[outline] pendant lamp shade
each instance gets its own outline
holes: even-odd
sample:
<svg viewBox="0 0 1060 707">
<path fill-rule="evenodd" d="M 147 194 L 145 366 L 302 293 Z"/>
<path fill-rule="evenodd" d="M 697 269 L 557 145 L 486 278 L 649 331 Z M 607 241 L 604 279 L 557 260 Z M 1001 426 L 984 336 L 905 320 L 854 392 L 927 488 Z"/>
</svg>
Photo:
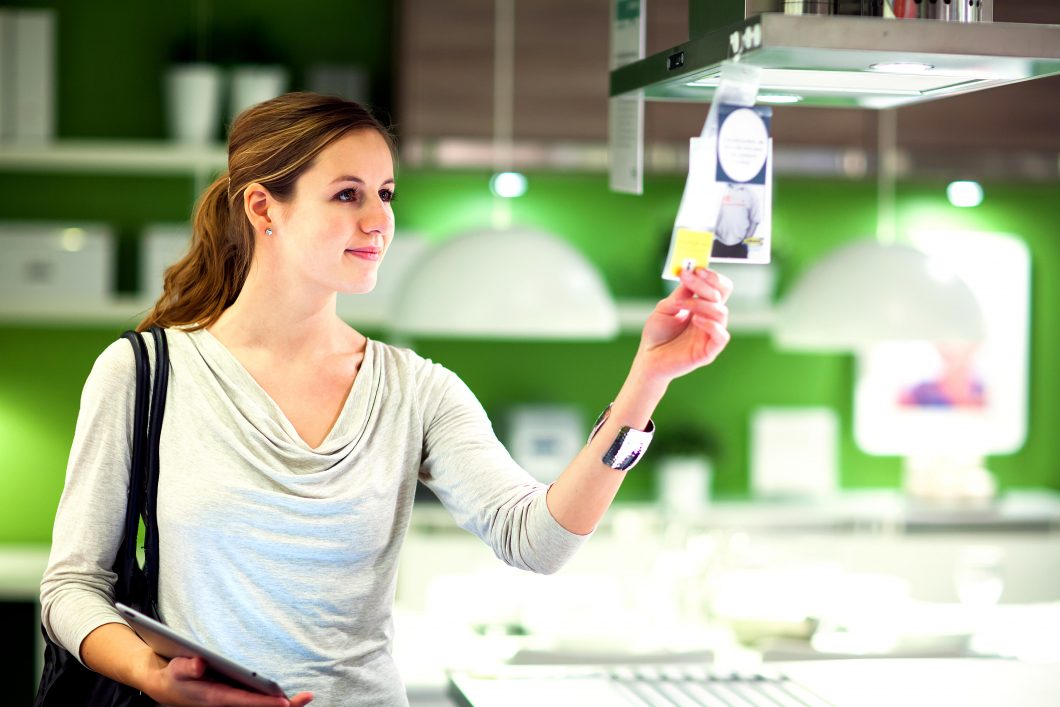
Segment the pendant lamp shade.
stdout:
<svg viewBox="0 0 1060 707">
<path fill-rule="evenodd" d="M 939 341 L 975 341 L 984 338 L 982 314 L 974 293 L 944 262 L 910 246 L 866 240 L 855 242 L 837 249 L 805 271 L 778 306 L 774 329 L 774 339 L 779 348 L 808 351 L 852 351 L 878 342 L 912 340 Z"/>
<path fill-rule="evenodd" d="M 619 332 L 616 305 L 598 271 L 571 245 L 550 233 L 522 228 L 502 230 L 486 229 L 465 233 L 429 250 L 412 270 L 395 304 L 394 330 L 404 335 L 496 339 L 602 339 L 614 337 Z"/>
</svg>

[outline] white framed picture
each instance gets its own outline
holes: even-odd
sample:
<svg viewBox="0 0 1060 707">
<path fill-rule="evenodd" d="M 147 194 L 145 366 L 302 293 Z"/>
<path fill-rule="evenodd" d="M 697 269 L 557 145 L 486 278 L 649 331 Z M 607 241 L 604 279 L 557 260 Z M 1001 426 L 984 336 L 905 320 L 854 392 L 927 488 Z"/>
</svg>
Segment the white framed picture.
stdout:
<svg viewBox="0 0 1060 707">
<path fill-rule="evenodd" d="M 1028 384 L 1030 263 L 1029 251 L 1022 239 L 1014 235 L 969 231 L 920 231 L 909 234 L 914 246 L 947 263 L 974 293 L 982 313 L 985 337 L 982 342 L 890 342 L 876 345 L 858 355 L 854 418 L 856 443 L 869 454 L 915 457 L 978 456 L 1018 452 L 1026 438 Z"/>
</svg>

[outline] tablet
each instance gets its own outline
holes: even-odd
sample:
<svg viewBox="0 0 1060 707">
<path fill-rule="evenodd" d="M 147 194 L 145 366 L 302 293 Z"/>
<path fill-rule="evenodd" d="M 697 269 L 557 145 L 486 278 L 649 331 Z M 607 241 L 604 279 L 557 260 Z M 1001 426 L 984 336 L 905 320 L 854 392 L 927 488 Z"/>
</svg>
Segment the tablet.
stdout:
<svg viewBox="0 0 1060 707">
<path fill-rule="evenodd" d="M 117 603 L 116 607 L 120 614 L 127 620 L 138 635 L 158 654 L 166 658 L 183 657 L 201 657 L 209 669 L 239 686 L 272 696 L 286 697 L 285 693 L 276 682 L 217 653 L 176 632 L 167 626 L 121 603 Z"/>
</svg>

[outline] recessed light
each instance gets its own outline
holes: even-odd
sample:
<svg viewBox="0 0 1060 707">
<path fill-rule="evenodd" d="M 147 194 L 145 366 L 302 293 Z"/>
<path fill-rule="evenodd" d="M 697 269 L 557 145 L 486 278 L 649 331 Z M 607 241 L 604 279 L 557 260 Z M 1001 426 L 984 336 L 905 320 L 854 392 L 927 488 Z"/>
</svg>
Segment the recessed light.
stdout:
<svg viewBox="0 0 1060 707">
<path fill-rule="evenodd" d="M 978 182 L 972 181 L 954 181 L 947 186 L 946 191 L 948 199 L 953 206 L 965 208 L 974 207 L 982 203 L 984 194 L 982 187 Z"/>
<path fill-rule="evenodd" d="M 932 64 L 916 62 L 883 62 L 870 65 L 870 69 L 877 72 L 899 74 L 921 74 L 929 72 L 935 68 Z"/>
<path fill-rule="evenodd" d="M 522 196 L 527 190 L 527 179 L 523 174 L 516 172 L 503 172 L 494 174 L 491 178 L 490 183 L 491 191 L 497 196 L 505 198 L 516 198 Z"/>
<path fill-rule="evenodd" d="M 802 101 L 802 97 L 800 96 L 789 94 L 762 94 L 757 97 L 757 102 L 776 104 L 793 104 Z"/>
</svg>

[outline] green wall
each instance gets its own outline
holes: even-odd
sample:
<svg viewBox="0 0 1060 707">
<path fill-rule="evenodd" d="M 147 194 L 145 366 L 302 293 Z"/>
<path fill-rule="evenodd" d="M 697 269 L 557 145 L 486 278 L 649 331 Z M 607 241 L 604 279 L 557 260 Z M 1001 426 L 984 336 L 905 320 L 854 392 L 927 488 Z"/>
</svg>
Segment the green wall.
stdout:
<svg viewBox="0 0 1060 707">
<path fill-rule="evenodd" d="M 46 541 L 61 485 L 81 387 L 97 353 L 120 333 L 119 328 L 60 328 L 0 325 L 0 542 Z M 691 422 L 712 431 L 721 441 L 715 465 L 715 492 L 736 495 L 747 493 L 748 417 L 754 408 L 766 405 L 825 405 L 838 411 L 841 422 L 841 483 L 848 488 L 898 485 L 899 459 L 864 455 L 853 445 L 851 411 L 853 360 L 850 356 L 779 353 L 766 335 L 738 333 L 719 361 L 674 383 L 655 417 L 661 431 Z M 1019 453 L 989 460 L 1004 487 L 1039 485 L 1060 487 L 1060 457 L 1046 424 L 1060 416 L 1056 367 L 1048 364 L 1060 355 L 1060 333 L 1046 303 L 1056 301 L 1060 256 L 1053 225 L 1060 220 L 1055 185 L 987 185 L 984 205 L 972 210 L 958 210 L 946 204 L 942 184 L 903 184 L 899 191 L 900 223 L 907 227 L 962 227 L 1020 233 L 1031 248 L 1033 261 L 1030 423 L 1027 443 Z M 514 220 L 542 226 L 566 236 L 600 267 L 616 297 L 642 297 L 662 294 L 658 277 L 662 232 L 673 217 L 680 194 L 679 179 L 651 179 L 642 197 L 611 194 L 602 175 L 531 174 L 529 193 L 514 204 Z M 418 351 L 451 367 L 471 385 L 499 425 L 506 407 L 517 402 L 563 402 L 579 406 L 587 422 L 617 391 L 636 346 L 636 337 L 627 335 L 612 342 L 567 343 L 430 340 L 415 342 Z M 171 179 L 71 178 L 64 176 L 0 174 L 4 216 L 18 218 L 98 219 L 126 223 L 133 232 L 141 221 L 179 219 L 188 212 L 190 190 Z M 875 193 L 871 183 L 778 178 L 775 201 L 776 257 L 788 282 L 806 264 L 842 242 L 872 231 Z M 483 221 L 488 204 L 487 174 L 401 171 L 396 209 L 399 227 L 440 239 Z M 624 487 L 621 499 L 638 500 L 651 496 L 651 456 Z M 53 199 L 45 194 L 81 194 L 91 183 L 91 199 Z"/>
<path fill-rule="evenodd" d="M 235 27 L 260 38 L 294 69 L 295 88 L 311 60 L 362 63 L 374 73 L 372 100 L 386 111 L 392 100 L 392 9 L 387 3 L 314 2 L 313 12 L 293 13 L 279 0 L 152 4 L 126 0 L 100 5 L 66 0 L 58 2 L 9 2 L 5 5 L 58 7 L 60 15 L 60 137 L 160 138 L 164 135 L 159 77 L 170 52 L 198 24 L 206 23 L 215 48 L 226 45 L 215 38 Z M 0 542 L 47 542 L 61 487 L 82 384 L 97 353 L 120 334 L 120 327 L 63 328 L 0 324 Z M 689 423 L 712 431 L 721 442 L 715 465 L 715 492 L 736 495 L 747 493 L 747 426 L 751 410 L 763 405 L 830 406 L 841 420 L 840 461 L 844 488 L 898 485 L 900 460 L 861 454 L 852 440 L 852 357 L 778 353 L 766 335 L 738 333 L 720 361 L 675 383 L 655 416 L 661 431 Z M 1047 304 L 1058 300 L 1060 250 L 1055 231 L 1060 215 L 1056 184 L 984 184 L 987 199 L 977 209 L 959 210 L 947 205 L 941 183 L 902 183 L 897 191 L 901 227 L 971 228 L 1016 233 L 1026 239 L 1033 258 L 1031 381 L 1028 441 L 1020 453 L 989 460 L 1004 487 L 1044 485 L 1060 488 L 1060 456 L 1046 425 L 1060 417 L 1056 360 L 1060 355 L 1060 332 Z M 683 179 L 654 176 L 639 197 L 609 193 L 604 175 L 530 174 L 530 192 L 513 204 L 514 222 L 544 227 L 568 239 L 597 264 L 616 297 L 660 297 L 659 271 L 664 240 L 676 211 Z M 499 423 L 507 406 L 517 402 L 566 402 L 580 407 L 588 423 L 617 391 L 636 346 L 636 337 L 627 335 L 609 343 L 496 342 L 435 340 L 415 342 L 418 350 L 450 366 L 470 384 Z M 87 221 L 110 223 L 119 235 L 119 265 L 115 287 L 120 291 L 134 290 L 139 234 L 146 223 L 186 220 L 195 195 L 192 180 L 184 177 L 0 173 L 0 218 Z M 872 182 L 777 178 L 774 199 L 775 255 L 783 286 L 811 262 L 839 244 L 874 232 L 875 192 Z M 438 240 L 488 221 L 487 173 L 404 170 L 399 173 L 400 198 L 395 205 L 399 228 Z M 620 499 L 635 500 L 651 496 L 651 455 L 624 486 Z"/>
</svg>

